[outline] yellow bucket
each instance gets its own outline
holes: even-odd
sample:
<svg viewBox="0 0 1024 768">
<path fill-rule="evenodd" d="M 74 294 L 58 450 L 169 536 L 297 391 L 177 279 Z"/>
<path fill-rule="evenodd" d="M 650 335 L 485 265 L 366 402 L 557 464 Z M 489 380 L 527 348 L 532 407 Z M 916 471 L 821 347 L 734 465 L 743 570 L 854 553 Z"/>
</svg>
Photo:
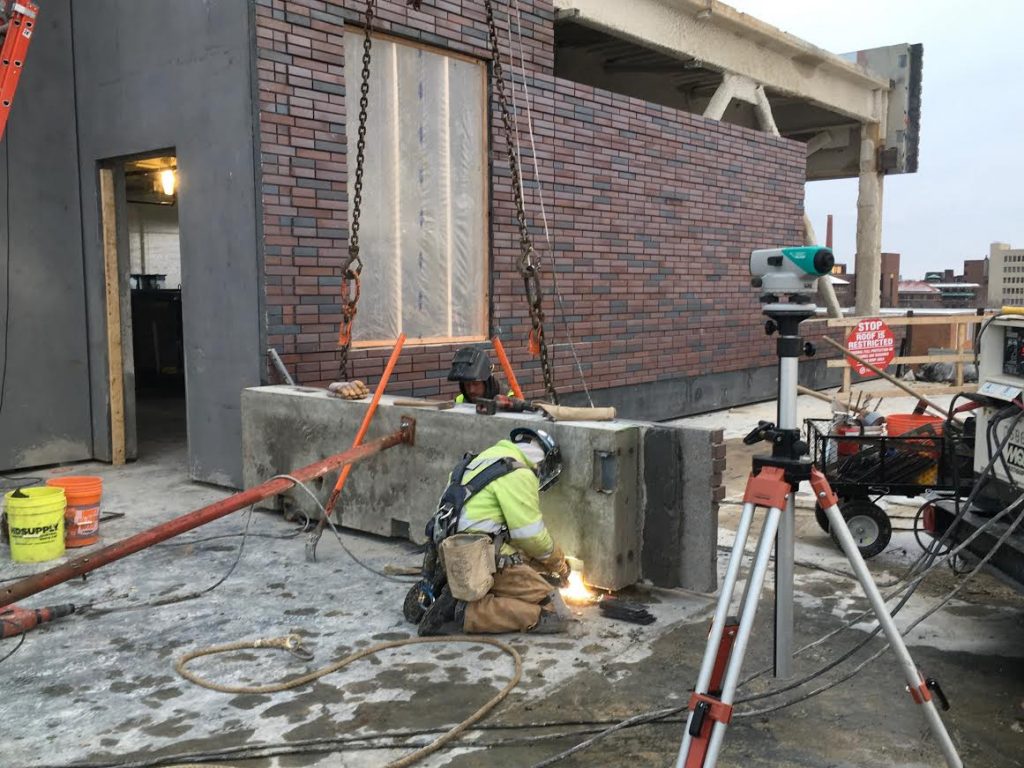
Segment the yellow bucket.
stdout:
<svg viewBox="0 0 1024 768">
<path fill-rule="evenodd" d="M 21 489 L 22 498 L 17 496 L 18 490 L 5 494 L 7 522 L 9 531 L 12 560 L 19 562 L 38 562 L 51 560 L 59 557 L 65 553 L 64 526 L 64 517 L 66 502 L 64 489 L 57 487 L 34 487 Z"/>
</svg>

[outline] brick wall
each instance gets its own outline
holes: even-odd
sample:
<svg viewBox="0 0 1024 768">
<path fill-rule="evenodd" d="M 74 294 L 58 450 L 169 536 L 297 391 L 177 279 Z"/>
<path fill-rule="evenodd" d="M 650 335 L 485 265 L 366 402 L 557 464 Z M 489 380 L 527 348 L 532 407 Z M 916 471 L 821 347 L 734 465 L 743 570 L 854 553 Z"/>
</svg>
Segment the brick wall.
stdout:
<svg viewBox="0 0 1024 768">
<path fill-rule="evenodd" d="M 773 364 L 773 345 L 765 342 L 755 292 L 748 286 L 747 257 L 753 248 L 801 242 L 804 157 L 802 145 L 553 78 L 553 12 L 549 1 L 521 1 L 526 76 L 534 99 L 534 127 L 554 251 L 544 245 L 530 154 L 524 156 L 532 224 L 544 260 L 549 334 L 560 389 L 575 392 L 582 386 L 566 341 L 568 327 L 591 389 Z M 358 20 L 363 3 L 354 1 L 256 0 L 256 24 L 268 340 L 302 384 L 321 384 L 336 378 L 340 271 L 347 244 L 345 101 L 346 76 L 343 45 L 344 23 Z M 518 238 L 497 103 L 491 107 L 492 328 L 504 338 L 525 390 L 539 392 L 539 366 L 526 352 L 527 315 L 516 265 Z M 477 0 L 428 0 L 419 12 L 393 0 L 379 4 L 379 30 L 489 60 L 482 3 Z M 397 368 L 392 391 L 428 396 L 455 389 L 443 379 L 454 346 L 413 346 L 410 341 Z M 376 381 L 389 349 L 354 351 L 355 375 Z M 563 302 L 552 296 L 556 274 Z"/>
</svg>

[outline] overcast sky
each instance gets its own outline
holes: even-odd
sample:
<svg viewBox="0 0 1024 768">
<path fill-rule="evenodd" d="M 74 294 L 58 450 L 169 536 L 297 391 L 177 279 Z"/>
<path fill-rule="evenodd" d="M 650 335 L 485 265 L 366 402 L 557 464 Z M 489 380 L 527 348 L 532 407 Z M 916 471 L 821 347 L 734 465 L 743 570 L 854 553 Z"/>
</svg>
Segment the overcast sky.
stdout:
<svg viewBox="0 0 1024 768">
<path fill-rule="evenodd" d="M 1024 3 L 1019 0 L 977 0 L 972 3 L 948 0 L 857 0 L 725 0 L 728 4 L 836 54 L 903 42 L 924 44 L 922 119 L 919 172 L 885 177 L 882 250 L 902 253 L 901 270 L 905 279 L 921 278 L 927 269 L 954 268 L 960 275 L 963 259 L 984 257 L 992 240 L 1024 248 L 1024 43 Z M 836 259 L 854 264 L 857 180 L 816 181 L 807 185 L 807 209 L 820 239 L 824 241 L 826 214 L 834 213 Z"/>
</svg>

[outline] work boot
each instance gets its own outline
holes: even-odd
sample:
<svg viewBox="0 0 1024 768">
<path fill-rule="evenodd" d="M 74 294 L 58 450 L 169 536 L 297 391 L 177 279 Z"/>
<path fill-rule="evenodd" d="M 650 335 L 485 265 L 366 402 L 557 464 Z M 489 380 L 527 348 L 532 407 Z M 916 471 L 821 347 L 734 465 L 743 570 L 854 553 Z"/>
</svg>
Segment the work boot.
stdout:
<svg viewBox="0 0 1024 768">
<path fill-rule="evenodd" d="M 459 611 L 461 601 L 456 600 L 446 585 L 441 593 L 424 614 L 419 623 L 418 630 L 418 636 L 433 636 L 457 634 L 462 633 L 465 609 L 463 604 Z"/>
<path fill-rule="evenodd" d="M 530 633 L 539 634 L 556 634 L 568 632 L 568 622 L 557 613 L 552 611 L 542 611 L 539 619 L 536 625 L 528 630 Z"/>
</svg>

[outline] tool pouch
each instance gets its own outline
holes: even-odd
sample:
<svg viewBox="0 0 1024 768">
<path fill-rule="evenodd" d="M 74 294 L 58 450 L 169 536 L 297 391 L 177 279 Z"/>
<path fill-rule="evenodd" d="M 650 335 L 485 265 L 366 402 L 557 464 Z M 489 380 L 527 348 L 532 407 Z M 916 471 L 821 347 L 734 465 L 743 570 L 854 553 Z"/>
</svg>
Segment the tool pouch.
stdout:
<svg viewBox="0 0 1024 768">
<path fill-rule="evenodd" d="M 457 600 L 472 602 L 480 599 L 489 592 L 493 584 L 493 576 L 495 569 L 494 545 L 490 536 L 483 534 L 455 534 L 444 539 L 440 545 L 440 553 L 447 577 L 449 589 Z"/>
</svg>

